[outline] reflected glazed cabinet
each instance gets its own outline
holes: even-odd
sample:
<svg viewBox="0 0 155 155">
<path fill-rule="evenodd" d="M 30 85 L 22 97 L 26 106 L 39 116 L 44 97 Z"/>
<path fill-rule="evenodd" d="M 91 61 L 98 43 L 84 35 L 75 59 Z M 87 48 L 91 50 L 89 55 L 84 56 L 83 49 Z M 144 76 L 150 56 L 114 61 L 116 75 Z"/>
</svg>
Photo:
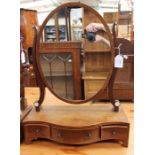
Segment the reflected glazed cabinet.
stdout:
<svg viewBox="0 0 155 155">
<path fill-rule="evenodd" d="M 53 89 L 55 93 L 64 98 L 66 98 L 74 100 L 80 100 L 82 97 L 82 93 L 81 88 L 82 90 L 81 83 L 80 64 L 80 58 L 81 42 L 75 42 L 71 41 L 73 42 L 64 42 L 58 43 L 60 42 L 55 42 L 51 44 L 46 43 L 42 43 L 40 49 L 41 65 L 43 72 L 44 75 L 51 88 Z"/>
</svg>

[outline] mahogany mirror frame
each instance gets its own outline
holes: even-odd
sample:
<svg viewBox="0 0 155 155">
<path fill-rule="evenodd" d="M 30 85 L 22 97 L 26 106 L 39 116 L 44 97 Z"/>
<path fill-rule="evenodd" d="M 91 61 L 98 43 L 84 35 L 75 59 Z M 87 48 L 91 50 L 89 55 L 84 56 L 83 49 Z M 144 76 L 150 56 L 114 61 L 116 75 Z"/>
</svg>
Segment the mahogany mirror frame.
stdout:
<svg viewBox="0 0 155 155">
<path fill-rule="evenodd" d="M 86 5 L 80 2 L 71 2 L 69 3 L 65 3 L 59 6 L 52 11 L 50 13 L 46 18 L 43 23 L 39 28 L 38 30 L 36 29 L 35 29 L 34 48 L 33 56 L 34 60 L 34 67 L 37 79 L 37 83 L 40 89 L 40 97 L 38 101 L 39 105 L 38 106 L 38 110 L 41 105 L 43 101 L 45 94 L 45 87 L 47 87 L 50 91 L 53 94 L 59 99 L 63 101 L 68 103 L 75 104 L 79 103 L 80 104 L 85 103 L 89 101 L 94 99 L 98 94 L 104 91 L 107 87 L 109 83 L 109 81 L 112 75 L 114 63 L 114 58 L 115 52 L 114 43 L 112 35 L 108 26 L 101 15 L 95 10 L 89 6 Z M 105 30 L 109 38 L 110 43 L 111 59 L 111 67 L 108 75 L 104 85 L 95 95 L 87 99 L 83 100 L 70 100 L 61 97 L 56 94 L 49 85 L 47 81 L 46 81 L 41 68 L 40 59 L 40 51 L 39 53 L 40 40 L 42 33 L 47 23 L 51 17 L 53 17 L 54 14 L 58 12 L 63 8 L 65 8 L 66 7 L 82 7 L 89 10 L 92 13 L 97 17 L 104 26 L 105 28 Z"/>
</svg>

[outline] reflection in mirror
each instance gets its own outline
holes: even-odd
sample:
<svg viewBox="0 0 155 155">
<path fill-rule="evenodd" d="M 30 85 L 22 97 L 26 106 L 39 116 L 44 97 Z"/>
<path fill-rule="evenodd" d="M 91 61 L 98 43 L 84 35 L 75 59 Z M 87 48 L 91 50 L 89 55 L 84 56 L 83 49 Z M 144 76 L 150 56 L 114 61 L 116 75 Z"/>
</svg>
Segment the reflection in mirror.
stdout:
<svg viewBox="0 0 155 155">
<path fill-rule="evenodd" d="M 105 30 L 104 26 L 101 22 L 100 19 L 87 9 L 78 7 L 65 7 L 59 11 L 54 14 L 47 23 L 42 33 L 42 37 L 40 40 L 40 49 L 39 47 L 41 69 L 49 88 L 57 95 L 62 98 L 70 100 L 85 100 L 95 95 L 99 92 L 106 82 L 107 78 L 109 75 L 112 67 L 111 58 L 111 50 L 109 38 Z"/>
<path fill-rule="evenodd" d="M 71 32 L 72 40 L 75 41 L 82 41 L 82 15 L 83 9 L 81 8 L 73 8 L 75 9 L 71 9 L 70 15 L 71 21 Z"/>
<path fill-rule="evenodd" d="M 54 24 L 55 26 L 55 18 L 53 17 L 52 16 L 46 25 L 46 27 L 45 27 L 43 32 L 42 35 L 43 39 L 41 39 L 45 42 L 49 42 L 56 41 L 56 30 Z"/>
<path fill-rule="evenodd" d="M 55 92 L 55 93 L 64 98 L 73 99 L 74 99 L 73 88 L 73 82 L 72 65 L 72 56 L 71 54 L 66 52 L 67 53 L 63 53 L 59 52 L 61 53 L 56 54 L 58 53 L 46 54 L 42 54 L 40 60 L 41 58 L 41 64 L 44 69 L 43 71 L 44 75 L 50 86 Z"/>
</svg>

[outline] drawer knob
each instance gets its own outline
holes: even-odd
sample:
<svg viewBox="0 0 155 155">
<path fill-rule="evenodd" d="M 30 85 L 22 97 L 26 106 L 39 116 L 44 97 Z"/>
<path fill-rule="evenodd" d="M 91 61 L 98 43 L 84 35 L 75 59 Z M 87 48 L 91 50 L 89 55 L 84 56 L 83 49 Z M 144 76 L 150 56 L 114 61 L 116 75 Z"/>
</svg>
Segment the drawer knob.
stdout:
<svg viewBox="0 0 155 155">
<path fill-rule="evenodd" d="M 39 133 L 40 131 L 40 129 L 36 129 L 36 133 Z"/>
<path fill-rule="evenodd" d="M 86 136 L 87 137 L 89 138 L 93 135 L 91 133 L 87 133 Z"/>
<path fill-rule="evenodd" d="M 112 135 L 116 135 L 116 131 L 112 131 Z"/>
<path fill-rule="evenodd" d="M 58 137 L 63 137 L 63 135 L 60 131 L 58 134 Z"/>
</svg>

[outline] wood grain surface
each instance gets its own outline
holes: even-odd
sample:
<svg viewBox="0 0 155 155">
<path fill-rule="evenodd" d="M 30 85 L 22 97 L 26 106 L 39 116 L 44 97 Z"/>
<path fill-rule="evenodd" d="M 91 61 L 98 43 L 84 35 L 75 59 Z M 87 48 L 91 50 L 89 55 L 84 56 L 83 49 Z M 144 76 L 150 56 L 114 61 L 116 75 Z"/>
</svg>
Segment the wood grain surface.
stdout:
<svg viewBox="0 0 155 155">
<path fill-rule="evenodd" d="M 123 109 L 127 116 L 130 123 L 129 145 L 126 149 L 126 147 L 122 147 L 119 143 L 112 141 L 101 142 L 93 144 L 86 145 L 80 146 L 75 146 L 61 145 L 51 141 L 46 140 L 38 140 L 31 144 L 29 145 L 24 144 L 26 143 L 22 143 L 20 149 L 20 154 L 23 155 L 104 155 L 102 154 L 111 155 L 117 154 L 118 155 L 133 155 L 134 147 L 133 138 L 134 132 L 133 134 L 134 116 L 134 106 L 132 103 L 128 102 L 121 102 Z M 38 96 L 39 96 L 39 92 L 38 88 L 26 88 L 25 90 L 27 99 L 30 106 L 31 105 L 32 105 L 35 100 L 37 100 Z M 50 93 L 47 89 L 46 96 L 44 102 L 45 105 L 51 104 L 49 105 L 55 104 L 59 105 L 68 106 L 68 104 L 65 104 L 61 101 L 56 98 L 52 95 Z M 96 102 L 97 105 L 101 104 L 101 102 Z M 93 104 L 90 102 L 85 105 Z"/>
</svg>

